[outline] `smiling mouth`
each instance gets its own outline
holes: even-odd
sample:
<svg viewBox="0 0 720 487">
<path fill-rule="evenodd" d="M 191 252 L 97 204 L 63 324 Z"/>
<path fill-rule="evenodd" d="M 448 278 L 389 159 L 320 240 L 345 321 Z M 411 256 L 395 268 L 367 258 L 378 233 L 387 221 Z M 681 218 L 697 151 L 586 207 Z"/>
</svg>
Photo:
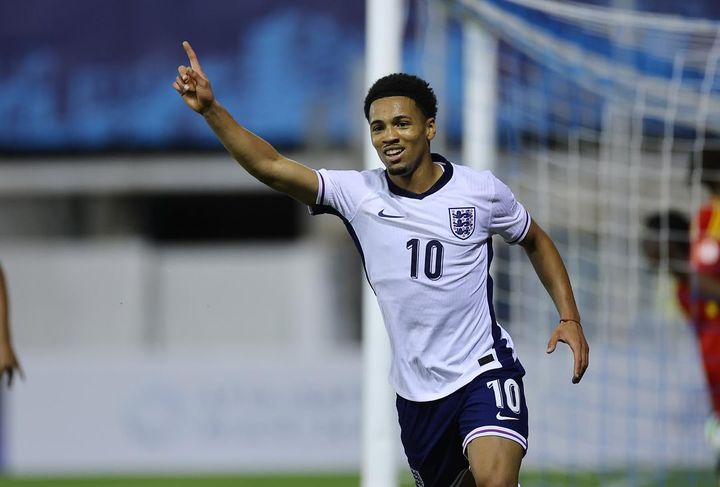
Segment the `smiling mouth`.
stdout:
<svg viewBox="0 0 720 487">
<path fill-rule="evenodd" d="M 387 158 L 391 162 L 395 162 L 400 159 L 400 157 L 404 152 L 405 149 L 402 147 L 391 147 L 393 148 L 388 148 L 383 151 L 383 153 Z"/>
</svg>

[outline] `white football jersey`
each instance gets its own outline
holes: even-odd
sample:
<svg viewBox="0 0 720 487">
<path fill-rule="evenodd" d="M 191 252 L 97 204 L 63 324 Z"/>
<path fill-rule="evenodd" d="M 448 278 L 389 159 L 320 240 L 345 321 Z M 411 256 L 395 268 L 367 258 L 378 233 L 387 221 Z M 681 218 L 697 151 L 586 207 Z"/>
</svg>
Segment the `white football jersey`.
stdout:
<svg viewBox="0 0 720 487">
<path fill-rule="evenodd" d="M 430 189 L 422 194 L 410 193 L 393 184 L 383 169 L 359 171 L 318 170 L 319 192 L 313 214 L 332 213 L 343 219 L 360 252 L 368 280 L 377 297 L 392 348 L 391 384 L 400 396 L 413 401 L 430 401 L 449 395 L 486 371 L 512 365 L 517 359 L 511 338 L 495 319 L 492 302 L 492 280 L 488 272 L 493 255 L 491 237 L 499 233 L 508 243 L 517 243 L 525 237 L 530 226 L 530 216 L 508 188 L 489 171 L 478 172 L 467 167 L 453 164 L 434 153 L 433 161 L 442 166 L 444 173 Z"/>
</svg>

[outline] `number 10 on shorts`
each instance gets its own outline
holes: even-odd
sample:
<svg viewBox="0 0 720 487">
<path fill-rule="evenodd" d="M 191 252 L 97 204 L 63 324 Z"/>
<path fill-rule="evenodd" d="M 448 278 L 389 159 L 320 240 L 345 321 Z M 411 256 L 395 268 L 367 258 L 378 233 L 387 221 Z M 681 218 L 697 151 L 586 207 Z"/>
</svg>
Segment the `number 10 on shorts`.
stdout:
<svg viewBox="0 0 720 487">
<path fill-rule="evenodd" d="M 521 407 L 520 403 L 519 386 L 513 378 L 505 380 L 504 386 L 501 386 L 501 380 L 497 379 L 487 382 L 487 387 L 493 390 L 496 404 L 499 409 L 503 409 L 505 403 L 507 403 L 508 408 L 515 414 L 519 414 Z"/>
</svg>

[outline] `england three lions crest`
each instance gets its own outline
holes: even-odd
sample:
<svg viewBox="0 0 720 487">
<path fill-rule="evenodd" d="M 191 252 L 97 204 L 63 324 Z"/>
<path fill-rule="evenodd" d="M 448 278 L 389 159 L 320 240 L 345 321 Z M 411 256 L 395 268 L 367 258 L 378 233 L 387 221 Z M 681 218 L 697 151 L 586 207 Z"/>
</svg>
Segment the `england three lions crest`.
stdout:
<svg viewBox="0 0 720 487">
<path fill-rule="evenodd" d="M 464 207 L 460 208 L 449 208 L 450 222 L 450 226 L 454 235 L 463 240 L 467 239 L 473 234 L 475 227 L 475 207 Z"/>
</svg>

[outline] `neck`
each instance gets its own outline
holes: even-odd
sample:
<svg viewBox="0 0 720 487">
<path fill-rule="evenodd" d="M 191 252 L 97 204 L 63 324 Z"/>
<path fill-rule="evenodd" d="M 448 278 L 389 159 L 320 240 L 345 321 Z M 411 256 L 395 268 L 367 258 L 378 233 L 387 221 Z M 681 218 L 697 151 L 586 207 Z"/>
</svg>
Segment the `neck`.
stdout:
<svg viewBox="0 0 720 487">
<path fill-rule="evenodd" d="M 418 194 L 426 192 L 439 180 L 443 173 L 443 169 L 432 161 L 432 155 L 428 152 L 423 158 L 414 171 L 406 175 L 389 175 L 391 181 L 397 186 L 407 191 Z"/>
</svg>

